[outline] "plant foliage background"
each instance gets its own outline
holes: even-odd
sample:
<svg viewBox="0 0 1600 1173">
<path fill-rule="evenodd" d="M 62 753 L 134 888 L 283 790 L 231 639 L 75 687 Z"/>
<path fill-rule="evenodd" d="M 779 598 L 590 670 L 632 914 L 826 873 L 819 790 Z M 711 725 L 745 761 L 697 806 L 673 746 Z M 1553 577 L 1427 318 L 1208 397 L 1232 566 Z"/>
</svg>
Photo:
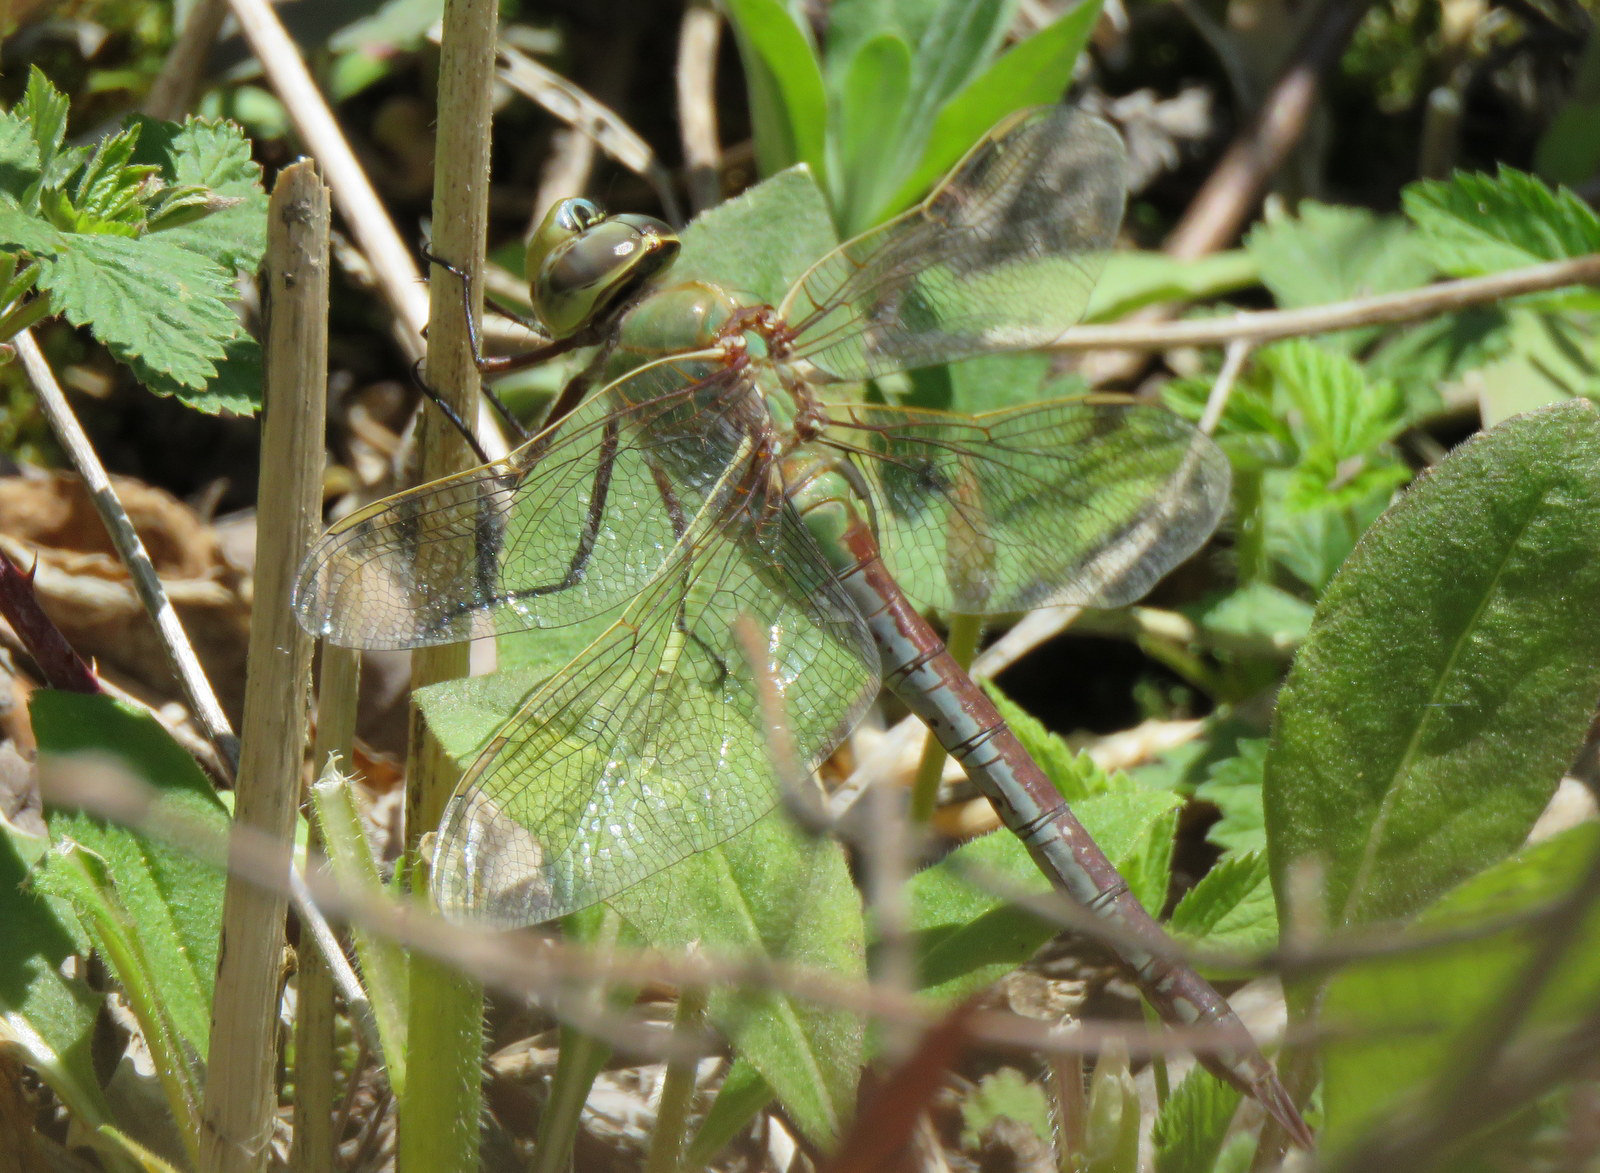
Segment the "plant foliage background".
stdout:
<svg viewBox="0 0 1600 1173">
<path fill-rule="evenodd" d="M 1479 297 L 1393 325 L 1377 317 L 1224 350 L 1173 343 L 1138 356 L 1003 355 L 881 383 L 885 398 L 968 413 L 1115 386 L 1198 420 L 1227 388 L 1214 431 L 1235 472 L 1230 515 L 1218 537 L 1135 608 L 1082 615 L 988 685 L 1022 739 L 1146 905 L 1223 988 L 1282 1002 L 1296 1038 L 1281 1057 L 1333 1167 L 1580 1168 L 1597 1153 L 1592 1045 L 1600 1028 L 1593 734 L 1600 683 L 1600 377 L 1594 288 L 1557 280 L 1516 297 Z M 1069 95 L 1119 126 L 1132 159 L 1129 216 L 1087 316 L 1095 324 L 1204 320 L 1243 311 L 1316 309 L 1600 253 L 1600 44 L 1593 11 L 1575 0 L 1297 4 L 1274 0 L 999 3 L 956 0 L 726 0 L 711 105 L 725 150 L 710 185 L 722 201 L 687 227 L 681 269 L 772 299 L 831 244 L 912 205 L 1001 116 Z M 242 696 L 260 377 L 254 271 L 265 243 L 265 184 L 303 148 L 238 32 L 226 27 L 186 106 L 169 120 L 140 114 L 192 5 L 82 0 L 0 11 L 0 343 L 30 327 L 127 497 L 225 701 Z M 225 828 L 228 808 L 187 750 L 148 712 L 50 689 L 23 649 L 8 641 L 2 667 L 15 683 L 0 790 L 0 1134 L 42 1167 L 72 1149 L 105 1168 L 196 1160 L 223 872 L 210 860 L 81 812 L 38 809 L 34 776 L 99 753 L 197 831 Z M 777 983 L 726 982 L 701 1010 L 722 1056 L 679 1123 L 691 1162 L 761 1169 L 779 1128 L 823 1156 L 928 1109 L 940 1144 L 960 1167 L 1244 1169 L 1261 1138 L 1259 1119 L 1212 1076 L 1102 1053 L 1093 1069 L 971 1045 L 927 1063 L 949 1078 L 911 1103 L 862 1098 L 863 1071 L 882 1081 L 907 1043 L 853 1007 Z M 1138 1016 L 1106 955 L 1039 913 L 1046 886 L 1009 836 L 966 836 L 954 801 L 936 822 L 948 849 L 879 907 L 862 903 L 861 859 L 776 817 L 614 901 L 618 923 L 572 917 L 569 939 L 795 968 L 860 988 L 903 962 L 901 995 L 942 1016 L 966 1000 L 1093 1019 Z M 653 175 L 681 206 L 689 189 L 673 102 L 680 6 L 610 0 L 594 5 L 504 4 L 502 44 L 540 59 L 636 130 L 658 165 L 629 169 L 507 86 L 495 113 L 491 290 L 518 299 L 521 234 L 573 185 L 615 207 L 670 215 Z M 40 568 L 32 591 L 81 654 L 157 709 L 177 695 L 82 496 L 68 478 L 17 362 L 0 367 L 0 554 Z M 280 10 L 404 239 L 427 235 L 439 3 L 342 1 Z M 557 1041 L 557 1018 L 505 1001 L 490 1006 L 486 1164 L 562 1159 L 550 1121 L 568 1110 L 582 1161 L 634 1168 L 652 1144 L 651 1061 L 560 1028 L 560 1056 L 517 1066 L 510 1051 Z M 338 513 L 394 488 L 416 395 L 364 258 L 344 239 L 336 249 L 327 496 Z M 1309 23 L 1341 42 L 1307 120 L 1234 233 L 1181 256 L 1167 248 L 1235 135 L 1247 134 Z M 409 1075 L 394 956 L 356 936 L 387 1068 L 340 1021 L 338 1166 L 383 1167 L 393 1156 L 391 1099 Z M 429 692 L 421 704 L 449 752 L 468 759 L 518 701 L 596 634 L 585 627 L 503 641 L 497 675 Z M 369 830 L 392 859 L 405 724 L 405 666 L 373 660 L 360 722 Z M 351 884 L 383 885 L 348 810 L 318 814 Z M 501 385 L 512 408 L 533 417 L 573 368 L 556 364 Z M 663 1010 L 672 990 L 626 989 L 600 1008 Z M 607 1094 L 636 1110 L 628 1127 L 606 1117 Z"/>
</svg>

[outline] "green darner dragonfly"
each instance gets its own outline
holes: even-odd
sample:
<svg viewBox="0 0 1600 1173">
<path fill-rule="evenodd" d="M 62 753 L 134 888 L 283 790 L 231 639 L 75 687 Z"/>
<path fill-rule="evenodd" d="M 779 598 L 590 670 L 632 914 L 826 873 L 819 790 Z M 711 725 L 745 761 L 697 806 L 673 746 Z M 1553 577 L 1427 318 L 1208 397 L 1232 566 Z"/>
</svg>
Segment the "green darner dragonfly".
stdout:
<svg viewBox="0 0 1600 1173">
<path fill-rule="evenodd" d="M 306 629 L 344 646 L 410 648 L 620 614 L 591 646 L 525 700 L 466 773 L 442 821 L 433 858 L 433 893 L 446 915 L 506 927 L 541 922 L 598 902 L 747 828 L 779 800 L 762 709 L 763 688 L 781 697 L 791 752 L 808 768 L 834 749 L 885 684 L 925 720 L 1059 887 L 1122 929 L 1123 955 L 1147 996 L 1168 1020 L 1217 1028 L 1238 1046 L 1207 1061 L 1222 1076 L 1261 1099 L 1302 1139 L 1305 1126 L 1224 1000 L 1190 970 L 1170 962 L 1158 927 L 909 601 L 958 613 L 1008 613 L 1064 602 L 1112 606 L 1135 600 L 1212 533 L 1227 499 L 1228 466 L 1212 442 L 1154 406 L 1104 396 L 1055 401 L 973 417 L 824 397 L 819 389 L 979 354 L 1044 346 L 1078 318 L 1121 218 L 1124 188 L 1122 143 L 1103 122 L 1059 107 L 1013 115 L 979 143 L 921 206 L 823 256 L 773 309 L 706 283 L 667 284 L 659 252 L 642 281 L 614 254 L 615 271 L 581 248 L 595 216 L 548 220 L 542 255 L 559 257 L 580 310 L 551 315 L 584 330 L 601 314 L 617 317 L 614 354 L 638 363 L 503 459 L 389 498 L 336 523 L 305 561 L 294 604 Z M 762 651 L 754 660 L 737 632 L 754 630 Z"/>
</svg>

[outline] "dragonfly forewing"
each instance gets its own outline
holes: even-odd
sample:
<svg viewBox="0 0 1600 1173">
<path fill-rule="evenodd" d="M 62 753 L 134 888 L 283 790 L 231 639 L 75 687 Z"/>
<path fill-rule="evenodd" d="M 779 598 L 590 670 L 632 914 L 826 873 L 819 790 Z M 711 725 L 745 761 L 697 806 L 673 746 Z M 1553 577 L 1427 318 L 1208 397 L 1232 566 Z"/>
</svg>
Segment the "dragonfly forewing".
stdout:
<svg viewBox="0 0 1600 1173">
<path fill-rule="evenodd" d="M 848 241 L 816 264 L 791 290 L 779 311 L 797 331 L 796 353 L 839 380 L 857 380 L 993 352 L 1036 348 L 1054 341 L 1081 316 L 1123 215 L 1126 153 L 1115 131 L 1095 117 L 1061 106 L 1028 111 L 996 127 L 923 203 L 886 224 Z"/>
<path fill-rule="evenodd" d="M 1176 564 L 1199 548 L 1216 527 L 1228 499 L 1229 465 L 1216 445 L 1177 416 L 1152 405 L 1107 397 L 1056 401 L 977 416 L 870 405 L 835 407 L 829 437 L 854 455 L 871 495 L 882 555 L 906 594 L 922 604 L 968 614 L 1005 613 L 1064 603 L 1115 607 L 1139 598 Z"/>
<path fill-rule="evenodd" d="M 363 648 L 413 648 L 526 629 L 575 623 L 617 609 L 684 559 L 681 536 L 702 512 L 725 508 L 719 499 L 739 477 L 729 467 L 751 459 L 740 432 L 719 419 L 717 401 L 738 393 L 736 372 L 718 368 L 707 377 L 704 362 L 682 357 L 651 364 L 623 377 L 502 460 L 402 492 L 340 520 L 317 542 L 303 565 L 293 600 L 305 628 L 339 645 Z"/>
<path fill-rule="evenodd" d="M 662 578 L 583 654 L 531 694 L 469 770 L 446 811 L 433 862 L 435 898 L 447 916 L 503 926 L 538 923 L 607 899 L 692 854 L 721 844 L 767 813 L 780 798 L 760 697 L 762 686 L 777 685 L 790 723 L 788 740 L 800 771 L 814 767 L 858 721 L 878 688 L 877 657 L 867 633 L 792 510 L 758 496 L 742 517 L 728 520 L 728 535 L 699 544 L 681 572 Z M 741 620 L 761 633 L 766 663 L 752 665 L 734 625 Z"/>
</svg>

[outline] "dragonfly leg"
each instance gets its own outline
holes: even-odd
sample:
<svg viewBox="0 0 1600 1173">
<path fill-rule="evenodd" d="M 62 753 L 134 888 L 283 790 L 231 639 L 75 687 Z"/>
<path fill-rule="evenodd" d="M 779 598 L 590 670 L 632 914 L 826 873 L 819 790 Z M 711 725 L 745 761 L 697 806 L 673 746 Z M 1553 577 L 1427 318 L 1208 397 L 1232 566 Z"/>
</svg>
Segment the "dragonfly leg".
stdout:
<svg viewBox="0 0 1600 1173">
<path fill-rule="evenodd" d="M 461 435 L 481 464 L 490 464 L 491 459 L 479 441 L 475 433 L 452 406 L 429 385 L 423 376 L 421 368 L 426 359 L 419 359 L 411 368 L 412 378 L 420 391 Z"/>
<path fill-rule="evenodd" d="M 567 352 L 580 344 L 581 336 L 551 341 L 516 355 L 500 356 L 483 355 L 480 329 L 472 309 L 472 276 L 456 265 L 437 256 L 424 246 L 420 253 L 425 261 L 444 270 L 459 282 L 463 315 L 474 364 L 481 374 L 491 376 L 535 366 Z M 528 430 L 489 387 L 482 387 L 481 392 L 511 431 L 522 439 L 528 439 Z M 543 333 L 540 325 L 491 296 L 488 303 L 499 313 L 538 333 Z"/>
</svg>

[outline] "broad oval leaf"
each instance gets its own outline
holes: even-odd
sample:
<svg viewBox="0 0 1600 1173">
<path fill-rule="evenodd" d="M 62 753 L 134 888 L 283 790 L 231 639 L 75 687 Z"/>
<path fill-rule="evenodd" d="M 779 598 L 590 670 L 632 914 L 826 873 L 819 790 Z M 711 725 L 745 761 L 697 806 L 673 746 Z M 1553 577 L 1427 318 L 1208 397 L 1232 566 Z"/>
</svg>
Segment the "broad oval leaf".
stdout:
<svg viewBox="0 0 1600 1173">
<path fill-rule="evenodd" d="M 1600 413 L 1580 399 L 1516 418 L 1462 446 L 1415 486 L 1373 526 L 1332 581 L 1281 696 L 1264 782 L 1269 851 L 1281 917 L 1297 870 L 1320 885 L 1321 907 L 1312 914 L 1330 929 L 1413 914 L 1450 886 L 1502 858 L 1521 843 L 1577 750 L 1600 689 L 1600 627 L 1591 621 L 1600 597 Z"/>
</svg>

